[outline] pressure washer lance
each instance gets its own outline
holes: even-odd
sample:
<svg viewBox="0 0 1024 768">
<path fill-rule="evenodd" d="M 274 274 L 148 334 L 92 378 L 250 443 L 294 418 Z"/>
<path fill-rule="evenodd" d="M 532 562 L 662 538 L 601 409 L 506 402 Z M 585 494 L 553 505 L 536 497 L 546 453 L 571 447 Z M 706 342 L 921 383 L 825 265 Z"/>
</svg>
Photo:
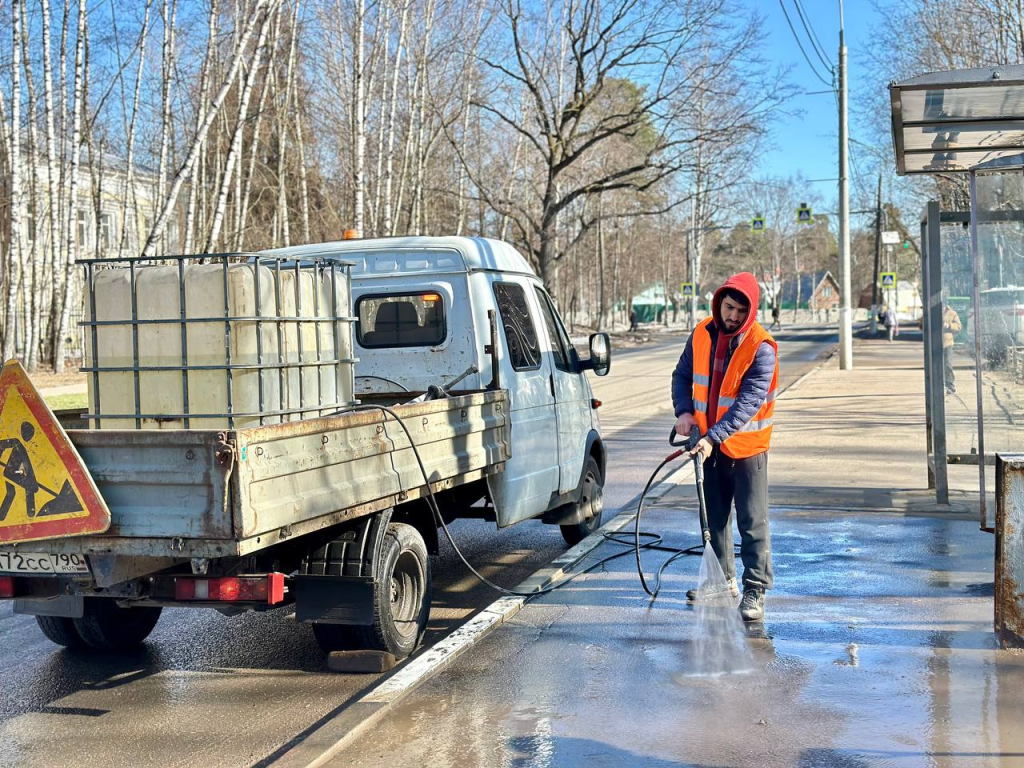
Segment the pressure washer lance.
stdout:
<svg viewBox="0 0 1024 768">
<path fill-rule="evenodd" d="M 640 524 L 645 498 L 656 477 L 664 466 L 678 458 L 694 450 L 701 437 L 700 429 L 696 425 L 692 428 L 689 440 L 685 443 L 676 440 L 679 436 L 673 425 L 669 437 L 669 444 L 674 447 L 683 446 L 665 458 L 652 474 L 639 499 L 635 524 L 635 550 L 637 569 L 643 589 L 651 598 L 656 598 L 661 588 L 662 575 L 666 567 L 679 556 L 686 554 L 696 554 L 695 548 L 680 550 L 672 549 L 675 553 L 659 568 L 653 590 L 648 584 L 642 567 L 640 550 L 651 546 L 642 547 Z M 711 536 L 708 521 L 704 490 L 704 480 L 703 457 L 699 452 L 691 455 L 694 465 L 699 512 L 699 519 L 702 532 L 703 549 L 710 547 Z"/>
</svg>

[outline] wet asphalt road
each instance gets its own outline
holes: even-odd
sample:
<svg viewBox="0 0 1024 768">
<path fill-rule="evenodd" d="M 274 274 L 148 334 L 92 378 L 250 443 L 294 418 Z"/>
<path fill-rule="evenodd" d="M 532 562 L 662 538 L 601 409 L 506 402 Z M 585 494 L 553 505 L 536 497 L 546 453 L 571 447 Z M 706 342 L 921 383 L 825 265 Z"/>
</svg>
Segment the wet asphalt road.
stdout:
<svg viewBox="0 0 1024 768">
<path fill-rule="evenodd" d="M 75 653 L 55 647 L 40 634 L 33 617 L 12 614 L 9 602 L 0 604 L 0 766 L 192 766 L 242 766 L 262 763 L 342 708 L 349 699 L 373 683 L 375 676 L 336 675 L 325 671 L 323 657 L 307 626 L 292 621 L 286 610 L 228 618 L 212 611 L 168 609 L 147 644 L 137 652 L 112 656 Z M 665 454 L 667 433 L 672 420 L 668 391 L 670 376 L 685 337 L 674 336 L 661 343 L 615 354 L 611 376 L 594 380 L 595 396 L 604 402 L 600 412 L 610 457 L 604 507 L 611 512 L 637 496 L 650 471 Z M 565 550 L 557 529 L 530 522 L 499 532 L 489 523 L 463 520 L 452 529 L 466 556 L 488 577 L 512 587 Z M 476 583 L 444 543 L 434 566 L 435 597 L 426 643 L 435 642 L 494 599 L 494 593 Z M 783 387 L 810 369 L 837 341 L 834 329 L 805 329 L 779 335 Z"/>
</svg>

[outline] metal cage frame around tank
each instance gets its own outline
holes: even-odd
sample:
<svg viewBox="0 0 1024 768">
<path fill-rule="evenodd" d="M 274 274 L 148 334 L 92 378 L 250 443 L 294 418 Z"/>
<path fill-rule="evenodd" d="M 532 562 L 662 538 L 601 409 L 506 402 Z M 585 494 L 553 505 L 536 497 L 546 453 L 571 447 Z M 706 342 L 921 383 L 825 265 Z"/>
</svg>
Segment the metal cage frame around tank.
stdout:
<svg viewBox="0 0 1024 768">
<path fill-rule="evenodd" d="M 235 428 L 235 419 L 258 418 L 261 426 L 270 418 L 336 411 L 359 403 L 358 399 L 340 400 L 341 386 L 336 369 L 335 402 L 323 401 L 323 367 L 353 365 L 359 360 L 353 356 L 342 358 L 340 328 L 346 328 L 349 336 L 348 350 L 352 350 L 352 328 L 356 320 L 348 307 L 338 307 L 337 282 L 339 275 L 346 281 L 350 299 L 352 262 L 325 257 L 297 258 L 250 252 L 148 257 L 118 257 L 78 260 L 85 272 L 85 288 L 89 296 L 91 316 L 79 323 L 88 336 L 89 364 L 80 369 L 92 377 L 93 397 L 85 417 L 98 429 L 104 419 L 135 420 L 136 429 L 142 429 L 142 419 L 181 420 L 187 430 L 192 419 L 227 419 L 228 428 Z M 174 265 L 178 267 L 179 317 L 139 319 L 137 291 L 138 272 L 149 267 Z M 222 264 L 223 315 L 216 317 L 187 317 L 185 266 L 192 264 Z M 95 279 L 96 273 L 115 266 L 129 269 L 131 303 L 129 320 L 95 320 Z M 181 372 L 183 413 L 141 413 L 141 372 Z M 140 364 L 139 327 L 146 325 L 180 325 L 181 356 L 179 365 L 144 366 Z M 190 371 L 224 371 L 227 412 L 194 413 L 189 410 L 189 375 Z M 191 324 L 224 324 L 225 363 L 221 365 L 195 365 L 188 362 L 187 329 Z M 134 411 L 126 413 L 105 413 L 102 408 L 99 381 L 101 373 L 133 373 Z M 131 327 L 133 365 L 129 366 L 104 366 L 99 358 L 99 327 Z M 229 269 L 234 264 L 250 264 L 254 266 L 255 315 L 232 315 L 230 308 Z M 299 275 L 311 270 L 316 278 L 326 272 L 331 272 L 332 302 L 331 315 L 320 315 L 319 292 L 313 291 L 313 316 L 303 316 Z M 284 408 L 286 371 L 298 368 L 299 402 L 304 404 L 303 371 L 317 369 L 317 406 Z M 257 362 L 253 364 L 233 363 L 231 355 L 232 323 L 256 323 Z M 259 371 L 257 412 L 234 412 L 234 371 Z M 263 316 L 260 275 L 264 266 L 271 266 L 275 273 L 275 316 Z M 283 295 L 281 277 L 285 270 L 295 272 L 296 316 L 282 318 Z M 298 362 L 285 361 L 283 338 L 287 324 L 297 324 Z M 277 360 L 264 360 L 263 327 L 265 323 L 275 323 L 277 331 Z M 264 376 L 278 370 L 279 380 L 277 409 L 267 410 Z M 302 342 L 302 323 L 315 325 L 316 359 L 306 360 Z M 323 323 L 331 323 L 334 358 L 324 360 L 320 329 Z"/>
</svg>

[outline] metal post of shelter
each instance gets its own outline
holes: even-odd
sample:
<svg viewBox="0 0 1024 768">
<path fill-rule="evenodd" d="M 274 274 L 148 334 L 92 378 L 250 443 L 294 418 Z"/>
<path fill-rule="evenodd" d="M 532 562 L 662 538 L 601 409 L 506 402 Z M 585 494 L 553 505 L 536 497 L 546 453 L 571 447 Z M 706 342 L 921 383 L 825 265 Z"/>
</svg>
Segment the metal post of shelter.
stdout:
<svg viewBox="0 0 1024 768">
<path fill-rule="evenodd" d="M 930 479 L 935 489 L 937 504 L 949 505 L 947 458 L 946 419 L 945 411 L 942 333 L 941 216 L 938 201 L 930 201 L 927 205 L 925 218 L 922 224 L 922 272 L 924 287 L 924 311 L 926 399 L 929 425 L 929 459 Z"/>
<path fill-rule="evenodd" d="M 932 400 L 929 345 L 927 341 L 929 337 L 929 323 L 927 311 L 923 310 L 921 321 L 923 340 L 925 391 L 925 415 L 926 459 L 928 483 L 928 488 L 934 490 L 936 486 L 934 463 L 934 457 L 932 449 Z M 920 271 L 922 278 L 922 292 L 926 295 L 927 283 L 928 235 L 927 219 L 925 216 L 920 225 L 920 254 L 921 258 Z"/>
<path fill-rule="evenodd" d="M 971 243 L 971 257 L 973 265 L 972 299 L 975 310 L 973 314 L 974 349 L 976 382 L 978 451 L 980 524 L 982 529 L 989 529 L 987 517 L 986 461 L 984 425 L 983 362 L 983 353 L 981 319 L 982 309 L 980 297 L 979 274 L 982 265 L 979 257 L 978 228 L 979 215 L 977 193 L 977 173 L 973 170 L 970 174 L 970 198 L 971 216 L 970 221 Z"/>
</svg>

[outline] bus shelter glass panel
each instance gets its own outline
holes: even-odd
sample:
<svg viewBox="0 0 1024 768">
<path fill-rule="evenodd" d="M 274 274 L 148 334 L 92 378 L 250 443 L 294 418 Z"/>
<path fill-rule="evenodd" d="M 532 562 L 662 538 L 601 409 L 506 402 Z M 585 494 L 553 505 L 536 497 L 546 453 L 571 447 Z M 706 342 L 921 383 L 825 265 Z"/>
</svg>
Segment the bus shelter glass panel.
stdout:
<svg viewBox="0 0 1024 768">
<path fill-rule="evenodd" d="M 977 458 L 979 447 L 979 436 L 975 394 L 975 367 L 973 343 L 966 330 L 973 312 L 973 292 L 974 273 L 970 234 L 967 222 L 944 223 L 941 230 L 942 321 L 942 340 L 943 358 L 936 370 L 941 370 L 945 405 L 946 446 L 950 464 L 954 465 Z M 972 487 L 975 481 L 967 480 Z"/>
<path fill-rule="evenodd" d="M 976 376 L 980 378 L 980 387 L 976 387 L 976 408 L 982 415 L 980 432 L 985 463 L 993 466 L 995 453 L 1020 452 L 1024 447 L 1024 172 L 1012 171 L 976 174 L 972 204 L 976 218 L 976 263 L 978 312 L 971 314 L 963 334 L 973 342 L 976 360 Z M 980 480 L 990 492 L 994 490 L 994 471 L 990 469 Z M 988 508 L 988 524 L 993 524 L 994 509 Z"/>
</svg>

